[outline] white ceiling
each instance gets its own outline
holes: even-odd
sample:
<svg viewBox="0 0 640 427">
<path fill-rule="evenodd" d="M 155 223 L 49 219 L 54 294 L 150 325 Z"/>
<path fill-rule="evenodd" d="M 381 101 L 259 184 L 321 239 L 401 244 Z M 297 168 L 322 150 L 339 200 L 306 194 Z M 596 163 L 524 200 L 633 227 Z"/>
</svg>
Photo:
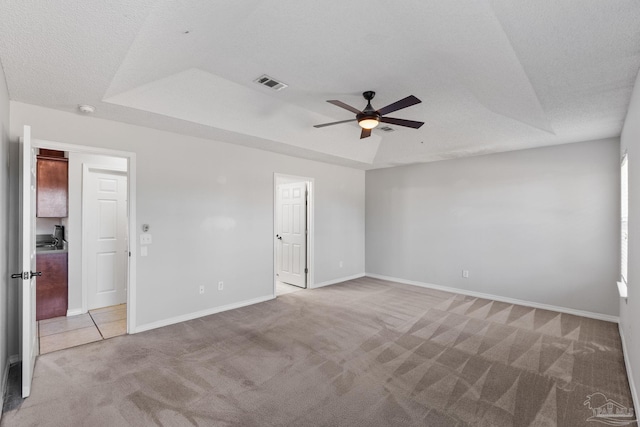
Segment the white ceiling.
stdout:
<svg viewBox="0 0 640 427">
<path fill-rule="evenodd" d="M 82 102 L 97 106 L 95 116 L 360 168 L 367 169 L 619 136 L 640 59 L 640 0 L 524 0 L 453 0 L 441 1 L 409 0 L 399 3 L 377 0 L 274 1 L 142 0 L 7 0 L 0 2 L 0 56 L 12 100 L 73 112 Z M 372 137 L 360 141 L 358 125 L 352 123 L 317 129 L 312 125 L 353 118 L 352 113 L 324 102 L 336 98 L 362 110 L 366 103 L 360 94 L 367 89 L 377 91 L 373 104 L 377 109 L 412 94 L 424 102 L 389 115 L 426 122 L 420 130 L 392 126 L 396 132 L 374 131 Z M 265 73 L 290 85 L 278 93 L 252 82 Z"/>
</svg>

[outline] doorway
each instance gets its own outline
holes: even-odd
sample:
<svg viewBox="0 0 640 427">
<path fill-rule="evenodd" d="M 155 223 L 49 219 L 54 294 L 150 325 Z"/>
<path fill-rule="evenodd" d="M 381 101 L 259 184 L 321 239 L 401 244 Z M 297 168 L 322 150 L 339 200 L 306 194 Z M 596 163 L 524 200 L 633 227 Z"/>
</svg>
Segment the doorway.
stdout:
<svg viewBox="0 0 640 427">
<path fill-rule="evenodd" d="M 274 296 L 281 295 L 310 287 L 313 282 L 313 178 L 278 174 L 274 174 Z"/>
<path fill-rule="evenodd" d="M 64 148 L 69 164 L 69 216 L 62 221 L 65 229 L 65 244 L 68 248 L 68 274 L 67 283 L 68 309 L 62 316 L 41 320 L 38 325 L 38 335 L 40 354 L 123 335 L 130 331 L 132 306 L 129 302 L 133 276 L 130 253 L 131 212 L 134 208 L 130 194 L 130 182 L 132 158 L 117 152 L 51 142 L 33 140 L 35 147 L 54 149 Z"/>
</svg>

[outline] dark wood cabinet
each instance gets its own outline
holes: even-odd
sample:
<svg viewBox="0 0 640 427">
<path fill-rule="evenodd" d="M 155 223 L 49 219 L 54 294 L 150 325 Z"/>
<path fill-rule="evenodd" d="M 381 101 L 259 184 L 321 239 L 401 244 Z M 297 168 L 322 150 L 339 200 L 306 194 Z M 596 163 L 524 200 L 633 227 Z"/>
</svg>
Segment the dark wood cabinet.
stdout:
<svg viewBox="0 0 640 427">
<path fill-rule="evenodd" d="M 50 253 L 40 253 L 36 255 L 36 270 L 42 272 L 42 276 L 38 277 L 36 281 L 36 320 L 41 320 L 55 317 L 66 316 L 68 307 L 68 253 L 54 252 Z"/>
<path fill-rule="evenodd" d="M 43 156 L 41 155 L 37 157 L 37 194 L 36 217 L 43 217 L 63 218 L 68 216 L 68 160 L 63 157 Z"/>
</svg>

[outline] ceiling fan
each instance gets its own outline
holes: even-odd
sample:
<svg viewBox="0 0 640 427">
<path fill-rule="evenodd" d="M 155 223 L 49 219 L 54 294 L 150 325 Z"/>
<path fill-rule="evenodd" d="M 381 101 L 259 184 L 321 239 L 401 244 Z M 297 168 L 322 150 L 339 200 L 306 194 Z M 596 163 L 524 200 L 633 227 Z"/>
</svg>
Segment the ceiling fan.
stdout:
<svg viewBox="0 0 640 427">
<path fill-rule="evenodd" d="M 411 95 L 375 111 L 371 105 L 371 101 L 375 95 L 375 91 L 365 91 L 363 96 L 368 102 L 364 110 L 361 111 L 349 105 L 337 100 L 328 100 L 327 102 L 352 112 L 356 114 L 356 118 L 347 120 L 316 125 L 313 127 L 317 128 L 350 122 L 357 121 L 362 130 L 360 139 L 366 138 L 371 135 L 371 130 L 381 122 L 418 129 L 425 123 L 423 122 L 387 117 L 382 117 L 395 111 L 409 107 L 416 104 L 421 103 L 421 100 Z"/>
</svg>

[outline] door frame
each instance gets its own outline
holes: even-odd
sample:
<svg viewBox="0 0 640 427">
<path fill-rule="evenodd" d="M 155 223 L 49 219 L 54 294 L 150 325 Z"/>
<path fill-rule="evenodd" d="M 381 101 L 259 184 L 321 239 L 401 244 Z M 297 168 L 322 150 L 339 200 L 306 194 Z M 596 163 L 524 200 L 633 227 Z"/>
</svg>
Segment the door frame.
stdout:
<svg viewBox="0 0 640 427">
<path fill-rule="evenodd" d="M 273 246 L 273 297 L 276 298 L 277 294 L 277 247 L 278 241 L 275 236 L 277 231 L 277 222 L 278 218 L 277 209 L 277 197 L 279 180 L 284 179 L 294 182 L 306 182 L 307 186 L 307 204 L 306 208 L 307 222 L 306 257 L 308 271 L 306 275 L 306 289 L 312 288 L 314 284 L 314 214 L 314 178 L 278 173 L 274 173 L 273 190 L 273 228 L 272 232 Z"/>
<path fill-rule="evenodd" d="M 85 181 L 90 170 L 97 170 L 109 172 L 124 173 L 128 180 L 127 168 L 120 168 L 113 166 L 109 166 L 87 163 L 83 163 L 82 168 L 82 197 L 81 202 L 82 234 L 82 252 L 81 250 L 82 258 L 82 281 L 81 285 L 82 295 L 82 312 L 84 313 L 88 312 L 88 279 L 87 275 L 88 271 L 87 264 L 87 244 L 85 230 L 84 228 L 86 223 L 85 200 Z M 127 207 L 129 204 L 129 195 L 127 192 Z M 128 293 L 128 283 L 126 285 Z"/>
<path fill-rule="evenodd" d="M 136 153 L 132 152 L 108 149 L 104 148 L 71 144 L 41 139 L 32 139 L 32 146 L 35 148 L 43 148 L 69 152 L 125 158 L 127 162 L 128 209 L 128 236 L 129 252 L 127 276 L 127 333 L 132 334 L 136 332 L 136 278 L 137 264 L 136 217 Z M 83 288 L 83 309 L 86 308 L 84 305 L 85 292 Z"/>
</svg>

